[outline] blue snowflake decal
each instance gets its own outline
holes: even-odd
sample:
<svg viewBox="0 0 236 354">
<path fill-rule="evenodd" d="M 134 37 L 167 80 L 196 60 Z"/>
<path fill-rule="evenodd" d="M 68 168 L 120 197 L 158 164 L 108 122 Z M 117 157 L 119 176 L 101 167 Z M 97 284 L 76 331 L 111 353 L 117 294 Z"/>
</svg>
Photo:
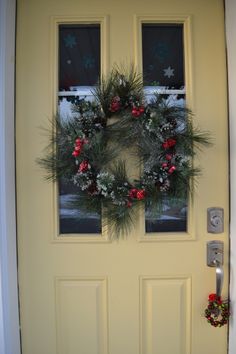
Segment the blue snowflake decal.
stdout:
<svg viewBox="0 0 236 354">
<path fill-rule="evenodd" d="M 87 55 L 89 56 L 83 56 L 83 62 L 84 68 L 89 69 L 91 69 L 95 67 L 95 59 L 91 56 Z"/>
<path fill-rule="evenodd" d="M 75 45 L 76 47 L 77 42 L 76 41 L 76 37 L 70 34 L 69 34 L 63 38 L 65 43 L 65 46 L 70 48 L 72 49 Z"/>
<path fill-rule="evenodd" d="M 159 59 L 160 62 L 163 63 L 167 60 L 170 55 L 170 49 L 167 43 L 163 42 L 159 42 L 155 45 L 154 45 L 153 49 L 152 49 L 154 57 L 157 59 Z"/>
<path fill-rule="evenodd" d="M 170 79 L 173 75 L 173 78 L 175 76 L 174 71 L 176 69 L 174 69 L 169 66 L 168 68 L 164 69 L 163 68 L 164 74 L 162 74 Z"/>
</svg>

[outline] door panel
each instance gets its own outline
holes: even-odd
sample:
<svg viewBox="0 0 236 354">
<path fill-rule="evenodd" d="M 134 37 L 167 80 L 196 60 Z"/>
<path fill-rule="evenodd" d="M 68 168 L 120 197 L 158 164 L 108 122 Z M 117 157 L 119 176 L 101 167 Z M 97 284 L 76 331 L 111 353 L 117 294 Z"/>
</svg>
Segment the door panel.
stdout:
<svg viewBox="0 0 236 354">
<path fill-rule="evenodd" d="M 96 0 L 81 1 L 43 0 L 18 0 L 17 40 L 17 93 L 16 97 L 18 236 L 20 297 L 23 354 L 172 354 L 227 354 L 227 328 L 213 328 L 206 322 L 204 315 L 208 294 L 215 291 L 215 269 L 206 267 L 206 242 L 217 238 L 225 243 L 225 276 L 223 294 L 227 298 L 228 272 L 228 196 L 227 103 L 223 1 L 149 0 L 145 2 Z M 142 23 L 181 23 L 184 27 L 184 50 L 186 95 L 187 103 L 194 112 L 194 121 L 204 130 L 210 131 L 214 139 L 214 146 L 200 154 L 193 163 L 201 165 L 203 171 L 195 190 L 193 201 L 188 205 L 188 232 L 145 233 L 145 218 L 142 212 L 134 229 L 127 239 L 110 243 L 108 234 L 59 235 L 57 186 L 43 180 L 44 171 L 40 170 L 35 161 L 47 144 L 47 137 L 40 132 L 39 126 L 49 126 L 48 120 L 56 113 L 58 102 L 58 25 L 99 23 L 101 27 L 101 72 L 108 73 L 114 63 L 134 62 L 142 71 Z M 225 210 L 224 233 L 217 235 L 207 233 L 207 207 L 220 206 Z"/>
<path fill-rule="evenodd" d="M 160 352 L 160 348 L 164 348 L 165 352 L 180 354 L 190 353 L 191 337 L 191 279 L 190 277 L 175 277 L 171 278 L 167 277 L 142 277 L 140 280 L 141 309 L 140 307 L 141 323 L 141 333 L 142 353 L 156 353 Z M 168 306 L 164 306 L 162 305 L 168 302 Z M 160 322 L 160 318 L 166 319 Z M 181 327 L 175 325 L 181 323 Z"/>
<path fill-rule="evenodd" d="M 56 278 L 56 305 L 57 323 L 58 345 L 58 353 L 78 353 L 83 347 L 83 350 L 89 353 L 108 353 L 108 327 L 107 320 L 108 316 L 107 299 L 107 282 L 106 278 Z"/>
</svg>

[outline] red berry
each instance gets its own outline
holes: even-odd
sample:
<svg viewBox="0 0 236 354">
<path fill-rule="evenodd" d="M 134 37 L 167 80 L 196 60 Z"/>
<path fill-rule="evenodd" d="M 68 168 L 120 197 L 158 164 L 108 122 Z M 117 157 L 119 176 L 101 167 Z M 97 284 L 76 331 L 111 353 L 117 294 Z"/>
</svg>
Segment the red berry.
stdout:
<svg viewBox="0 0 236 354">
<path fill-rule="evenodd" d="M 79 156 L 79 152 L 77 151 L 73 151 L 72 156 L 76 157 Z"/>
<path fill-rule="evenodd" d="M 121 107 L 120 100 L 119 96 L 117 96 L 113 98 L 111 103 L 110 106 L 109 110 L 114 113 L 115 112 L 117 112 Z"/>
<path fill-rule="evenodd" d="M 139 111 L 140 113 L 144 113 L 145 110 L 143 106 L 142 105 L 139 109 Z"/>
<path fill-rule="evenodd" d="M 80 145 L 82 142 L 83 141 L 79 138 L 78 137 L 75 141 L 76 145 Z"/>
<path fill-rule="evenodd" d="M 126 206 L 129 208 L 132 206 L 131 200 L 130 202 L 128 199 Z"/>
<path fill-rule="evenodd" d="M 79 168 L 79 172 L 86 172 L 89 168 L 90 167 L 88 161 L 85 160 L 81 162 Z"/>
<path fill-rule="evenodd" d="M 142 190 L 138 190 L 137 195 L 137 199 L 140 200 L 144 199 L 146 194 L 145 190 L 141 189 Z"/>
<path fill-rule="evenodd" d="M 176 140 L 174 139 L 170 138 L 166 140 L 162 145 L 163 148 L 166 149 L 170 148 L 174 146 L 175 146 L 176 142 Z"/>
<path fill-rule="evenodd" d="M 137 196 L 137 192 L 139 191 L 135 188 L 133 188 L 129 191 L 129 195 L 127 195 L 131 198 L 136 198 Z"/>
<path fill-rule="evenodd" d="M 168 173 L 172 174 L 176 169 L 176 168 L 173 164 L 173 167 L 172 165 L 168 171 Z"/>
</svg>

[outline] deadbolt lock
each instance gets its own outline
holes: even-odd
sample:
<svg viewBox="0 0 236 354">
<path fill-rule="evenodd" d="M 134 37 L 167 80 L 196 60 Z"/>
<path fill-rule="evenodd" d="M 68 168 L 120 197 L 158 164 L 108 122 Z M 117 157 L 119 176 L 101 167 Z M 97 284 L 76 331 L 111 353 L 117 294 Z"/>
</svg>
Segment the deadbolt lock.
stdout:
<svg viewBox="0 0 236 354">
<path fill-rule="evenodd" d="M 212 208 L 208 208 L 207 211 L 207 232 L 210 233 L 223 233 L 224 229 L 224 212 L 223 208 L 214 207 Z"/>
</svg>

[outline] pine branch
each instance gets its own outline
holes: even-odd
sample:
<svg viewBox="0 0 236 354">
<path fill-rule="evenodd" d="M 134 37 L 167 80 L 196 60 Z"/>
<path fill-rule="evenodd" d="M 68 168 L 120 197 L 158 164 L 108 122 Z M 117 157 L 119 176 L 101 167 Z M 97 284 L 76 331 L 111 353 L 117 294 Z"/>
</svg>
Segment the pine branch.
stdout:
<svg viewBox="0 0 236 354">
<path fill-rule="evenodd" d="M 118 96 L 123 97 L 129 98 L 131 94 L 139 103 L 143 98 L 143 81 L 142 76 L 141 74 L 137 72 L 134 65 L 127 66 L 123 64 L 119 66 L 117 65 L 114 66 L 114 82 L 115 92 L 116 92 Z"/>
<path fill-rule="evenodd" d="M 112 114 L 110 110 L 110 106 L 112 99 L 114 96 L 114 70 L 112 70 L 110 74 L 106 77 L 102 77 L 100 81 L 96 87 L 94 88 L 92 92 L 97 101 L 101 106 L 103 110 L 105 117 L 107 118 L 111 117 Z"/>
<path fill-rule="evenodd" d="M 129 208 L 122 206 L 109 206 L 109 208 L 105 208 L 104 212 L 103 213 L 103 226 L 109 233 L 109 238 L 113 240 L 115 239 L 119 239 L 123 237 L 126 237 L 131 231 L 135 224 L 134 223 L 135 218 L 136 220 L 137 214 L 137 209 L 138 205 L 137 204 L 131 208 Z"/>
</svg>

